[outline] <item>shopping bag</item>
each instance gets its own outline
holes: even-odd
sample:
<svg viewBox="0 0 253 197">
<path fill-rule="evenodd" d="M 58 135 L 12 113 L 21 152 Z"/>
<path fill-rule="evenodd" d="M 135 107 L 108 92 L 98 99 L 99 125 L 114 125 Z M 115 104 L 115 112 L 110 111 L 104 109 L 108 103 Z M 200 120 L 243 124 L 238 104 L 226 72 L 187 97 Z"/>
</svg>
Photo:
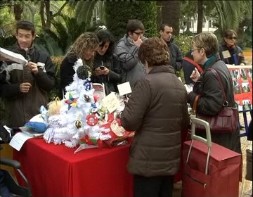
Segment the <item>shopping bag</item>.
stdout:
<svg viewBox="0 0 253 197">
<path fill-rule="evenodd" d="M 200 119 L 196 118 L 192 118 L 191 136 L 191 140 L 185 142 L 183 150 L 184 168 L 182 183 L 182 197 L 239 197 L 240 166 L 241 160 L 241 155 L 237 153 L 219 145 L 211 142 L 211 135 L 210 130 L 209 123 Z M 195 124 L 200 124 L 205 127 L 207 139 L 202 138 L 202 137 L 195 135 Z"/>
</svg>

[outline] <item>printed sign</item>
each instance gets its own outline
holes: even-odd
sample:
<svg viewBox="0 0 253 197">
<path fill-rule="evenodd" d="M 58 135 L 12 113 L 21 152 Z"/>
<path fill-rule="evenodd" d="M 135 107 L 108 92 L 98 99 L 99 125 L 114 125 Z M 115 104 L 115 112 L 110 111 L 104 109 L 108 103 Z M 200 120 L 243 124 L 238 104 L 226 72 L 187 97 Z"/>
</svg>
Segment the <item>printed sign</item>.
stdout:
<svg viewBox="0 0 253 197">
<path fill-rule="evenodd" d="M 234 94 L 235 100 L 238 105 L 238 109 L 239 111 L 248 110 L 252 109 L 252 67 L 251 65 L 247 66 L 237 66 L 227 65 L 229 70 L 232 77 L 233 84 L 234 88 Z"/>
</svg>

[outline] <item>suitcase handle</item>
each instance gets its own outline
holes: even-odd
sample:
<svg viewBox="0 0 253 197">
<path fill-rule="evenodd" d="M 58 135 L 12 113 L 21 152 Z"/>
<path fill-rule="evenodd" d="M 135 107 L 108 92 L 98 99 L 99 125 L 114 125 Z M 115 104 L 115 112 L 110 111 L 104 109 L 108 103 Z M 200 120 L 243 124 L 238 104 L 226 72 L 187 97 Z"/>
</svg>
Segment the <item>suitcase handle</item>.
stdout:
<svg viewBox="0 0 253 197">
<path fill-rule="evenodd" d="M 208 122 L 201 119 L 195 117 L 191 117 L 191 142 L 189 150 L 187 156 L 186 163 L 188 163 L 189 159 L 193 144 L 194 141 L 192 140 L 196 140 L 201 142 L 207 145 L 208 149 L 207 157 L 206 162 L 205 173 L 207 176 L 208 172 L 208 168 L 210 156 L 212 143 L 211 138 L 210 127 Z M 204 126 L 206 131 L 206 139 L 202 137 L 196 135 L 195 132 L 195 125 L 198 124 Z"/>
<path fill-rule="evenodd" d="M 191 120 L 192 124 L 191 125 L 191 139 L 193 140 L 197 140 L 202 142 L 206 144 L 207 144 L 208 147 L 211 147 L 212 145 L 211 135 L 209 123 L 208 122 L 198 118 L 192 117 Z M 206 139 L 202 137 L 198 136 L 194 133 L 197 133 L 195 132 L 196 124 L 204 126 L 206 131 Z"/>
</svg>

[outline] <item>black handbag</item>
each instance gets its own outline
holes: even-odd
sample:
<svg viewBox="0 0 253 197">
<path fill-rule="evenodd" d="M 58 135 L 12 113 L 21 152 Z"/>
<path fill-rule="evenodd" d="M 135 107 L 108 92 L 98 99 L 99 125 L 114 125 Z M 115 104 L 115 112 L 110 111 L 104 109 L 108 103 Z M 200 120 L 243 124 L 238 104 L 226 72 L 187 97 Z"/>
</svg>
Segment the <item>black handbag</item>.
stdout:
<svg viewBox="0 0 253 197">
<path fill-rule="evenodd" d="M 195 114 L 197 119 L 198 118 L 206 121 L 209 123 L 211 132 L 214 133 L 227 133 L 234 132 L 238 128 L 239 120 L 239 116 L 238 109 L 235 107 L 227 107 L 228 103 L 227 101 L 225 92 L 219 75 L 216 70 L 212 69 L 210 69 L 215 75 L 218 80 L 222 90 L 224 99 L 224 103 L 222 108 L 218 114 L 214 116 L 210 116 L 201 114 L 197 114 L 196 111 L 197 103 L 201 95 L 197 95 L 195 98 L 193 106 L 193 111 Z M 204 127 L 200 125 L 196 125 L 196 130 L 199 131 L 205 131 Z"/>
</svg>

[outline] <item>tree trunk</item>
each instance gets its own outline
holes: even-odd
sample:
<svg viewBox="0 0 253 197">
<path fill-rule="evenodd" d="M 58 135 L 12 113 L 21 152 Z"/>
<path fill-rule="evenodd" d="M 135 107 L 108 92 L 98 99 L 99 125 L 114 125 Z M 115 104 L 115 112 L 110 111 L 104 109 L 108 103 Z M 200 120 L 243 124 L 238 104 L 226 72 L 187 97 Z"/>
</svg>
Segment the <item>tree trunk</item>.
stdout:
<svg viewBox="0 0 253 197">
<path fill-rule="evenodd" d="M 45 29 L 46 26 L 44 12 L 44 5 L 45 7 L 44 2 L 45 1 L 41 0 L 40 5 L 40 15 L 41 21 L 42 29 Z"/>
<path fill-rule="evenodd" d="M 197 28 L 197 33 L 201 33 L 202 32 L 203 20 L 203 12 L 204 14 L 203 10 L 204 6 L 203 8 L 203 0 L 198 0 L 198 13 Z"/>
<path fill-rule="evenodd" d="M 50 29 L 51 26 L 52 14 L 50 10 L 50 0 L 45 0 L 44 2 L 45 6 L 45 10 L 46 14 L 45 12 L 46 18 L 46 19 L 45 26 L 46 24 L 45 28 Z"/>
<path fill-rule="evenodd" d="M 23 10 L 23 8 L 21 4 L 19 3 L 15 3 L 14 6 L 14 12 L 15 20 L 17 21 L 21 20 L 22 17 L 21 17 Z"/>
<path fill-rule="evenodd" d="M 179 26 L 180 12 L 180 8 L 181 2 L 177 0 L 172 0 L 168 1 L 157 1 L 158 10 L 160 7 L 160 14 L 158 11 L 158 19 L 159 25 L 163 23 L 165 23 L 170 25 L 173 27 L 174 31 L 173 31 L 175 35 L 178 35 L 179 33 Z M 159 19 L 160 17 L 160 21 Z"/>
</svg>

